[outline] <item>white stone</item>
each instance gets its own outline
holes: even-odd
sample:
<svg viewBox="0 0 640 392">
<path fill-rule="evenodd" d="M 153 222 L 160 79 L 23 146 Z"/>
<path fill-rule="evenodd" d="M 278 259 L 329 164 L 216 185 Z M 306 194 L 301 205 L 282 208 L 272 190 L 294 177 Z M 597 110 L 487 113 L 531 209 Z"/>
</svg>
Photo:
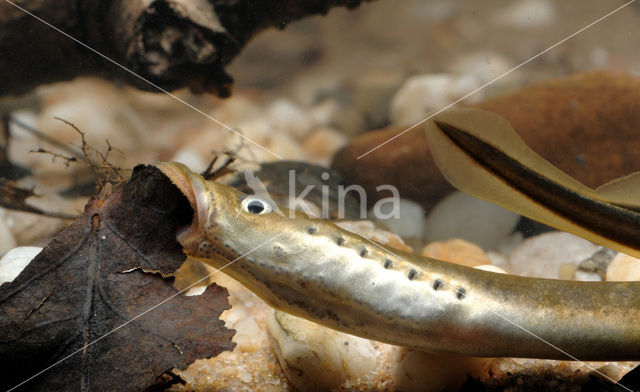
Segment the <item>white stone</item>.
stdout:
<svg viewBox="0 0 640 392">
<path fill-rule="evenodd" d="M 531 29 L 542 28 L 550 26 L 555 22 L 556 16 L 556 12 L 555 5 L 551 2 L 547 0 L 521 0 L 510 4 L 504 8 L 497 8 L 500 10 L 493 16 L 493 21 L 496 25 L 510 27 L 518 29 Z"/>
<path fill-rule="evenodd" d="M 60 142 L 78 144 L 80 138 L 77 132 L 70 126 L 53 118 L 57 117 L 67 120 L 84 132 L 87 143 L 93 147 L 103 146 L 107 138 L 112 142 L 113 146 L 124 151 L 139 149 L 143 142 L 141 135 L 147 125 L 139 113 L 133 109 L 127 100 L 123 98 L 122 90 L 111 83 L 88 78 L 77 80 L 72 84 L 48 86 L 48 91 L 42 96 L 43 106 L 39 119 L 37 129 L 45 134 L 52 135 Z"/>
<path fill-rule="evenodd" d="M 446 240 L 452 238 L 460 238 L 476 244 L 486 250 L 496 249 L 499 244 L 509 235 L 519 220 L 519 216 L 508 210 L 461 192 L 454 192 L 439 202 L 429 213 L 425 223 L 425 243 Z"/>
<path fill-rule="evenodd" d="M 304 137 L 310 130 L 312 126 L 312 123 L 309 117 L 301 108 L 290 101 L 285 99 L 277 99 L 267 110 L 267 118 L 277 132 L 283 132 L 297 139 Z"/>
<path fill-rule="evenodd" d="M 589 257 L 598 249 L 598 245 L 569 233 L 563 232 L 548 232 L 527 239 L 514 249 L 510 255 L 510 260 L 511 270 L 514 274 L 525 276 L 558 279 L 561 266 L 566 263 L 573 263 L 578 264 L 583 260 Z"/>
<path fill-rule="evenodd" d="M 602 280 L 601 276 L 596 273 L 592 272 L 577 270 L 574 276 L 574 280 L 579 281 L 588 281 L 595 282 L 602 281 Z"/>
<path fill-rule="evenodd" d="M 594 67 L 603 68 L 607 67 L 609 62 L 610 58 L 609 54 L 607 50 L 601 47 L 593 48 L 589 54 L 589 58 Z"/>
<path fill-rule="evenodd" d="M 237 344 L 237 348 L 243 352 L 250 352 L 259 349 L 259 341 L 256 341 L 256 336 L 259 336 L 264 333 L 262 328 L 257 323 L 253 317 L 245 317 L 233 324 L 233 328 L 237 331 L 232 340 Z"/>
<path fill-rule="evenodd" d="M 489 264 L 484 264 L 486 265 L 481 265 L 473 267 L 474 268 L 481 270 L 497 273 L 506 274 L 507 272 L 501 268 L 497 266 Z"/>
<path fill-rule="evenodd" d="M 267 330 L 270 343 L 287 377 L 296 388 L 303 391 L 325 391 L 339 386 L 347 381 L 351 383 L 376 368 L 376 353 L 371 341 L 336 331 L 288 314 L 283 312 L 274 311 L 267 320 Z"/>
<path fill-rule="evenodd" d="M 277 154 L 284 159 L 295 160 L 304 160 L 305 155 L 297 141 L 291 136 L 285 133 L 276 132 L 268 138 L 266 142 L 263 146 L 272 152 L 270 153 L 250 143 L 246 143 L 244 144 L 254 152 L 255 159 L 258 161 L 274 161 L 278 159 L 273 153 Z"/>
<path fill-rule="evenodd" d="M 391 102 L 390 112 L 391 124 L 400 126 L 411 125 L 442 109 L 479 87 L 480 83 L 475 76 L 471 75 L 458 76 L 446 74 L 427 74 L 414 76 L 408 79 L 395 94 Z M 469 97 L 476 101 L 482 97 L 481 91 Z"/>
<path fill-rule="evenodd" d="M 4 209 L 0 208 L 0 255 L 1 255 L 13 248 L 15 248 L 17 245 L 15 238 L 11 230 L 11 217 L 7 215 Z"/>
<path fill-rule="evenodd" d="M 30 262 L 42 249 L 41 247 L 23 246 L 9 250 L 0 260 L 0 284 L 13 281 Z"/>
<path fill-rule="evenodd" d="M 424 392 L 457 391 L 467 379 L 468 375 L 480 372 L 489 365 L 492 359 L 441 353 L 433 354 L 404 348 L 397 351 L 395 360 L 397 364 L 393 372 L 398 390 L 409 392 Z"/>
<path fill-rule="evenodd" d="M 336 100 L 329 99 L 325 99 L 320 102 L 316 104 L 308 110 L 308 114 L 312 122 L 317 126 L 331 126 L 333 120 L 337 114 L 341 110 L 340 106 Z"/>
<path fill-rule="evenodd" d="M 392 97 L 404 81 L 406 74 L 395 69 L 388 69 L 382 70 L 373 68 L 375 70 L 368 70 L 358 75 L 353 84 L 353 99 L 355 108 L 361 113 L 365 114 L 366 123 L 368 128 L 377 128 L 385 126 L 389 119 L 389 108 Z"/>
<path fill-rule="evenodd" d="M 334 129 L 327 127 L 319 127 L 310 132 L 304 139 L 302 142 L 302 148 L 307 155 L 307 160 L 323 165 L 328 167 L 334 154 L 348 142 L 347 137 L 342 133 Z"/>
<path fill-rule="evenodd" d="M 170 160 L 172 162 L 179 162 L 184 164 L 188 167 L 195 172 L 202 172 L 207 168 L 208 164 L 202 157 L 198 152 L 193 149 L 189 148 L 182 148 L 176 152 Z"/>
<path fill-rule="evenodd" d="M 209 113 L 212 117 L 225 124 L 237 124 L 241 121 L 244 121 L 256 119 L 264 119 L 264 114 L 263 109 L 254 98 L 254 97 L 249 94 L 236 93 L 230 98 L 222 100 L 217 100 L 210 113 Z"/>
<path fill-rule="evenodd" d="M 424 212 L 422 206 L 415 202 L 407 199 L 400 198 L 397 203 L 388 202 L 378 202 L 379 209 L 374 206 L 369 212 L 369 216 L 373 217 L 377 221 L 383 223 L 389 230 L 403 238 L 422 238 L 424 230 Z"/>
<path fill-rule="evenodd" d="M 470 75 L 475 76 L 480 83 L 485 83 L 489 82 L 513 68 L 513 64 L 504 57 L 501 53 L 490 51 L 479 51 L 470 53 L 457 58 L 451 66 L 451 70 L 460 75 Z M 495 81 L 488 87 L 495 88 L 496 84 L 509 84 L 512 78 L 505 78 Z M 474 101 L 480 100 L 474 95 Z"/>
<path fill-rule="evenodd" d="M 509 261 L 507 257 L 502 253 L 497 252 L 493 251 L 489 251 L 485 253 L 491 262 L 491 264 L 501 269 L 506 271 L 509 267 Z"/>
<path fill-rule="evenodd" d="M 609 265 L 606 272 L 606 281 L 640 281 L 640 259 L 622 253 L 618 253 L 614 258 Z"/>
<path fill-rule="evenodd" d="M 200 286 L 196 286 L 188 288 L 183 294 L 186 296 L 198 296 L 205 292 L 207 286 L 199 285 Z"/>
<path fill-rule="evenodd" d="M 574 263 L 563 263 L 560 267 L 558 273 L 558 279 L 565 280 L 574 280 L 576 277 L 576 273 L 578 269 L 578 265 Z"/>
</svg>

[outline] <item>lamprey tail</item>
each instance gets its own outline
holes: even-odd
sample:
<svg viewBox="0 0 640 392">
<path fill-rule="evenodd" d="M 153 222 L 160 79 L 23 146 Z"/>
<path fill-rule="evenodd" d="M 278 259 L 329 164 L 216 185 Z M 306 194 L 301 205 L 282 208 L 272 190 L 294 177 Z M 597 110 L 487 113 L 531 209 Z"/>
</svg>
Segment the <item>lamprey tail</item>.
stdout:
<svg viewBox="0 0 640 392">
<path fill-rule="evenodd" d="M 426 126 L 426 132 L 435 163 L 449 182 L 460 190 L 561 230 L 570 232 L 600 244 L 640 258 L 640 214 L 634 206 L 633 198 L 628 189 L 640 182 L 636 176 L 629 177 L 626 181 L 618 180 L 597 191 L 592 190 L 559 170 L 528 147 L 506 120 L 493 113 L 472 109 L 461 109 L 441 113 L 430 120 Z M 636 201 L 640 195 L 636 193 Z"/>
</svg>

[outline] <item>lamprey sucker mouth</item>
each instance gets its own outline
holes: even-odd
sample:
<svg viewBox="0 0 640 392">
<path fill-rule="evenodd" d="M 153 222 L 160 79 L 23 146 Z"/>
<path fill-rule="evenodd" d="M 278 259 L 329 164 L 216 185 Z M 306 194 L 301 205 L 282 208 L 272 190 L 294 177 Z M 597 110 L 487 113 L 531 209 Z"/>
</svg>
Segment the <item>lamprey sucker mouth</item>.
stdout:
<svg viewBox="0 0 640 392">
<path fill-rule="evenodd" d="M 191 171 L 185 165 L 175 162 L 168 163 L 164 162 L 156 165 L 171 181 L 181 192 L 188 200 L 190 205 L 194 212 L 192 221 L 190 225 L 179 227 L 176 232 L 176 237 L 178 241 L 184 248 L 186 253 L 190 253 L 191 248 L 199 246 L 202 229 L 206 222 L 207 218 L 209 202 L 206 199 L 208 194 L 206 180 L 198 174 Z"/>
</svg>

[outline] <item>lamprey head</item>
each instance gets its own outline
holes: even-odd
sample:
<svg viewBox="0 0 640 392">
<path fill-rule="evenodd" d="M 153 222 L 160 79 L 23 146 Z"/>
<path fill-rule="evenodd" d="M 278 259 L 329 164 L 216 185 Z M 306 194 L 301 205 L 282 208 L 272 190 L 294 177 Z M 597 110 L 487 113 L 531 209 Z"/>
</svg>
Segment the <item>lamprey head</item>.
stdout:
<svg viewBox="0 0 640 392">
<path fill-rule="evenodd" d="M 242 193 L 233 188 L 206 179 L 179 163 L 162 163 L 157 166 L 180 190 L 188 200 L 194 212 L 192 221 L 190 225 L 180 228 L 176 234 L 178 240 L 186 254 L 192 257 L 206 260 L 210 264 L 220 266 L 238 258 L 250 250 L 242 246 L 238 246 L 231 240 L 235 235 L 251 236 L 250 230 L 242 229 L 256 224 L 262 226 L 266 224 L 265 219 L 255 220 L 255 216 L 264 215 L 279 210 L 270 199 Z M 249 246 L 256 244 L 251 238 L 245 239 L 239 243 Z"/>
<path fill-rule="evenodd" d="M 279 257 L 281 249 L 287 248 L 287 241 L 291 241 L 291 235 L 286 241 L 278 238 L 285 231 L 296 236 L 296 229 L 290 223 L 295 220 L 296 213 L 293 217 L 283 215 L 284 209 L 279 209 L 268 196 L 264 197 L 242 193 L 231 187 L 208 180 L 179 163 L 162 163 L 157 166 L 180 190 L 188 200 L 194 212 L 191 224 L 178 230 L 177 238 L 187 256 L 199 259 L 217 268 L 224 268 L 224 272 L 230 275 L 260 295 L 270 297 L 269 290 L 263 286 L 268 282 L 280 279 L 272 275 L 282 273 L 288 266 L 288 257 Z"/>
</svg>

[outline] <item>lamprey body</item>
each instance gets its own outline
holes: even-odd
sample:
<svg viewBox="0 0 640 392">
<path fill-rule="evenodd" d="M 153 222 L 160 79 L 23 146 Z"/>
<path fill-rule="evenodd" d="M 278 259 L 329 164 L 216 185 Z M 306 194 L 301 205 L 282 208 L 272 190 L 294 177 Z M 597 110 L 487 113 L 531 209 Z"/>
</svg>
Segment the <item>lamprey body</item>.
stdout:
<svg viewBox="0 0 640 392">
<path fill-rule="evenodd" d="M 158 166 L 186 196 L 194 211 L 192 224 L 178 232 L 178 239 L 188 255 L 201 259 L 235 278 L 275 308 L 341 331 L 371 339 L 433 352 L 444 352 L 493 357 L 519 357 L 594 360 L 623 360 L 640 359 L 640 282 L 580 282 L 527 278 L 487 272 L 390 249 L 342 229 L 327 221 L 310 218 L 304 214 L 280 209 L 255 196 L 243 194 L 230 187 L 206 180 L 180 164 L 165 163 Z"/>
</svg>

